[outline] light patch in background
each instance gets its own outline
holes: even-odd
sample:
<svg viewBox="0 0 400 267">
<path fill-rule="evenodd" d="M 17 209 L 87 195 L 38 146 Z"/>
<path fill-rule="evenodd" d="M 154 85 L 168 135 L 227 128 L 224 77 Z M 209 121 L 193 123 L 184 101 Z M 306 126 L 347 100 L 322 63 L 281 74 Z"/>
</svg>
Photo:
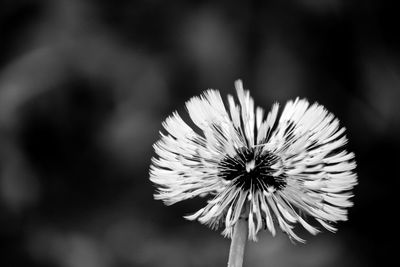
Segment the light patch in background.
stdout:
<svg viewBox="0 0 400 267">
<path fill-rule="evenodd" d="M 12 212 L 19 213 L 25 209 L 34 206 L 39 199 L 40 193 L 40 185 L 37 179 L 19 153 L 12 145 L 2 146 L 2 152 L 7 151 L 7 156 L 2 155 L 0 173 L 0 196 L 7 209 Z"/>
<path fill-rule="evenodd" d="M 236 21 L 232 20 L 231 23 L 223 13 L 211 8 L 202 8 L 196 12 L 195 15 L 191 15 L 183 25 L 176 37 L 179 44 L 182 42 L 184 55 L 192 63 L 195 68 L 197 73 L 201 76 L 201 80 L 209 81 L 209 85 L 203 85 L 218 87 L 231 81 L 238 78 L 233 76 L 240 70 L 241 64 L 242 45 L 246 40 L 241 40 L 232 24 Z"/>
<path fill-rule="evenodd" d="M 33 257 L 39 261 L 57 265 L 61 267 L 105 267 L 110 266 L 111 263 L 109 253 L 105 247 L 87 234 L 78 232 L 63 232 L 52 229 L 52 230 L 47 229 L 45 230 L 39 231 L 32 236 L 28 243 L 28 249 L 31 253 Z"/>
<path fill-rule="evenodd" d="M 121 266 L 152 266 L 183 267 L 192 266 L 196 267 L 207 266 L 224 266 L 227 255 L 226 247 L 229 242 L 217 235 L 205 233 L 206 237 L 197 235 L 198 230 L 191 226 L 180 227 L 175 233 L 166 233 L 157 228 L 154 222 L 132 217 L 127 214 L 116 215 L 112 210 L 102 214 L 107 216 L 105 220 L 98 217 L 89 219 L 84 227 L 81 225 L 79 230 L 63 229 L 48 227 L 37 230 L 29 236 L 27 248 L 30 254 L 39 262 L 64 267 L 98 267 Z M 99 220 L 103 223 L 91 223 Z M 181 239 L 182 235 L 188 238 Z"/>
<path fill-rule="evenodd" d="M 249 243 L 245 260 L 244 266 L 252 266 L 256 267 L 269 266 L 273 266 L 288 267 L 292 266 L 303 267 L 322 267 L 335 266 L 340 261 L 340 265 L 348 267 L 354 266 L 356 259 L 347 251 L 351 251 L 351 249 L 345 242 L 341 234 L 337 234 L 334 239 L 329 233 L 319 238 L 314 238 L 304 245 L 299 245 L 295 246 L 285 238 L 284 233 L 279 232 L 276 237 L 272 238 L 268 235 L 262 235 L 258 243 Z M 346 257 L 346 261 L 341 261 L 339 260 Z"/>
<path fill-rule="evenodd" d="M 165 266 L 169 267 L 204 266 L 224 266 L 227 255 L 226 247 L 229 242 L 212 233 L 207 233 L 204 228 L 204 235 L 198 235 L 199 227 L 189 224 L 175 229 L 173 233 L 158 228 L 154 221 L 147 221 L 137 218 L 121 218 L 110 224 L 105 232 L 103 242 L 114 255 L 116 265 L 123 263 L 133 266 Z M 181 236 L 187 237 L 183 240 Z"/>
<path fill-rule="evenodd" d="M 369 56 L 364 59 L 364 68 L 363 77 L 366 82 L 366 88 L 363 92 L 369 106 L 377 113 L 374 120 L 373 116 L 369 117 L 369 122 L 371 125 L 376 125 L 374 129 L 382 134 L 388 131 L 394 131 L 392 130 L 400 131 L 399 127 L 392 128 L 394 124 L 399 126 L 400 118 L 400 107 L 399 103 L 400 97 L 400 65 L 396 63 L 390 58 L 383 56 Z M 375 121 L 377 119 L 382 122 L 376 124 Z"/>
<path fill-rule="evenodd" d="M 66 73 L 65 70 L 66 64 L 61 63 L 66 61 L 66 54 L 55 47 L 42 47 L 38 48 L 34 48 L 17 59 L 12 62 L 9 66 L 0 73 L 0 119 L 1 127 L 11 128 L 17 125 L 13 124 L 18 121 L 17 113 L 20 107 L 32 98 L 44 92 L 56 84 L 60 80 L 64 78 Z"/>
<path fill-rule="evenodd" d="M 297 4 L 304 9 L 311 12 L 322 15 L 326 13 L 336 13 L 341 12 L 341 11 L 346 3 L 346 1 L 340 0 L 296 0 Z"/>
<path fill-rule="evenodd" d="M 271 102 L 273 101 L 284 102 L 288 99 L 294 98 L 298 96 L 305 96 L 306 94 L 303 88 L 304 84 L 303 78 L 306 73 L 300 61 L 297 59 L 295 54 L 277 36 L 271 35 L 265 42 L 263 51 L 258 60 L 258 66 L 256 75 L 257 87 L 261 96 Z M 260 100 L 258 102 L 263 103 Z"/>
<path fill-rule="evenodd" d="M 150 152 L 149 148 L 156 137 L 159 124 L 157 118 L 148 114 L 148 113 L 131 108 L 126 110 L 122 110 L 114 114 L 103 129 L 104 129 L 99 135 L 98 143 L 106 152 L 110 154 L 115 161 L 116 164 L 121 165 L 128 170 L 136 170 L 137 166 L 143 164 L 148 161 L 148 157 L 150 157 Z"/>
</svg>

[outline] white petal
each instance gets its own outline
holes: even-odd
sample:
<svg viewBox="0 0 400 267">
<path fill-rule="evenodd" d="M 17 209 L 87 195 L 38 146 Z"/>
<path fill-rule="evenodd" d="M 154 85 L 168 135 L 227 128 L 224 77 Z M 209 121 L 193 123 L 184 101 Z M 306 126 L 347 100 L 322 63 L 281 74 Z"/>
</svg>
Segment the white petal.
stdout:
<svg viewBox="0 0 400 267">
<path fill-rule="evenodd" d="M 184 216 L 185 219 L 190 220 L 196 220 L 203 212 L 205 208 L 202 208 L 193 214 Z"/>
</svg>

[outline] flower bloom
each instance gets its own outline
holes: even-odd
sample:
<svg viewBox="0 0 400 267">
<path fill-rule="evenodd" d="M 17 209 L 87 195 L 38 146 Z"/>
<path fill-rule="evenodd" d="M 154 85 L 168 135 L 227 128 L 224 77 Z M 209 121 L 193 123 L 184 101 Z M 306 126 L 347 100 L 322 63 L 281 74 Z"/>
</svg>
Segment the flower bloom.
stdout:
<svg viewBox="0 0 400 267">
<path fill-rule="evenodd" d="M 255 109 L 253 100 L 248 91 L 243 89 L 242 81 L 238 80 L 235 85 L 240 106 L 236 104 L 232 96 L 228 95 L 229 112 L 226 108 L 218 90 L 208 90 L 199 97 L 194 97 L 186 102 L 186 107 L 193 124 L 191 128 L 176 111 L 163 122 L 167 134 L 162 133 L 159 141 L 154 144 L 155 153 L 150 170 L 150 180 L 158 187 L 154 198 L 162 200 L 168 205 L 197 196 L 209 196 L 206 206 L 191 215 L 184 217 L 190 220 L 196 220 L 213 228 L 224 227 L 223 234 L 229 237 L 233 235 L 233 227 L 240 217 L 248 221 L 249 239 L 257 240 L 257 233 L 262 229 L 267 229 L 275 236 L 277 226 L 292 239 L 305 242 L 292 231 L 297 222 L 313 235 L 320 231 L 305 220 L 310 219 L 333 232 L 337 230 L 332 223 L 347 220 L 347 208 L 351 206 L 351 190 L 357 183 L 357 176 L 353 171 L 356 166 L 353 153 L 347 152 L 343 147 L 347 142 L 345 128 L 339 127 L 339 121 L 322 106 L 316 103 L 310 105 L 307 100 L 298 98 L 294 101 L 288 101 L 279 116 L 279 105 L 275 103 L 265 119 L 264 110 L 259 107 Z"/>
</svg>

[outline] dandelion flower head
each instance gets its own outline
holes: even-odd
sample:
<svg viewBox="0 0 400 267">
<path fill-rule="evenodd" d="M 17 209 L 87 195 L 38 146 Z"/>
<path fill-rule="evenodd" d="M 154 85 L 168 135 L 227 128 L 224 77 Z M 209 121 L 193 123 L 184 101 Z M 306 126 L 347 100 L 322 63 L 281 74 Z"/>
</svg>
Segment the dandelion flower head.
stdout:
<svg viewBox="0 0 400 267">
<path fill-rule="evenodd" d="M 249 239 L 256 240 L 258 232 L 263 229 L 268 229 L 274 236 L 278 227 L 293 240 L 304 242 L 294 231 L 295 225 L 300 225 L 312 234 L 317 234 L 320 229 L 310 224 L 309 219 L 332 232 L 336 231 L 335 222 L 347 220 L 347 208 L 351 206 L 352 189 L 357 183 L 357 177 L 354 171 L 355 167 L 354 154 L 345 150 L 344 146 L 347 142 L 344 128 L 339 126 L 339 120 L 318 103 L 310 104 L 307 100 L 298 98 L 293 101 L 288 101 L 282 111 L 279 111 L 279 103 L 274 103 L 267 116 L 262 108 L 254 106 L 254 101 L 247 90 L 243 89 L 242 81 L 238 80 L 235 84 L 238 100 L 237 104 L 232 96 L 228 94 L 227 109 L 218 90 L 208 90 L 199 97 L 194 97 L 186 102 L 186 107 L 193 126 L 185 122 L 176 111 L 162 123 L 165 131 L 154 145 L 155 152 L 150 169 L 150 179 L 158 189 L 154 197 L 163 201 L 168 205 L 198 196 L 208 198 L 205 206 L 193 214 L 184 217 L 189 220 L 196 220 L 215 229 L 221 227 L 225 236 L 232 237 L 234 224 L 241 218 L 247 219 Z"/>
</svg>

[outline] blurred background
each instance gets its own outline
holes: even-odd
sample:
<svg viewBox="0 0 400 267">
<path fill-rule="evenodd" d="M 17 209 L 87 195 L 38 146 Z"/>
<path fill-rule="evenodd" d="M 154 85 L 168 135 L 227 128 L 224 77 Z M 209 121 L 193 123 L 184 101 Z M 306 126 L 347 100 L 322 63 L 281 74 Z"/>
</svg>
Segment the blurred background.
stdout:
<svg viewBox="0 0 400 267">
<path fill-rule="evenodd" d="M 254 97 L 256 104 L 268 110 L 274 101 L 284 102 L 298 96 L 323 104 L 340 119 L 350 140 L 349 149 L 355 152 L 358 165 L 359 184 L 355 189 L 354 207 L 349 210 L 349 222 L 338 223 L 338 234 L 325 232 L 315 237 L 300 230 L 300 235 L 309 241 L 306 245 L 293 245 L 285 235 L 279 234 L 274 238 L 267 232 L 261 234 L 259 243 L 249 243 L 244 266 L 377 266 L 399 259 L 394 246 L 397 223 L 399 175 L 396 167 L 400 159 L 400 39 L 398 18 L 399 2 L 363 0 L 193 1 L 132 0 L 110 1 L 78 0 L 0 0 L 0 254 L 0 266 L 67 267 L 184 266 L 226 266 L 229 244 L 219 233 L 197 223 L 184 220 L 182 216 L 195 211 L 203 204 L 201 200 L 191 200 L 168 207 L 153 199 L 154 188 L 148 179 L 149 164 L 153 153 L 152 145 L 158 138 L 162 120 L 174 110 L 184 111 L 184 101 L 208 88 L 220 89 L 223 95 L 234 93 L 233 82 L 240 77 Z"/>
</svg>

